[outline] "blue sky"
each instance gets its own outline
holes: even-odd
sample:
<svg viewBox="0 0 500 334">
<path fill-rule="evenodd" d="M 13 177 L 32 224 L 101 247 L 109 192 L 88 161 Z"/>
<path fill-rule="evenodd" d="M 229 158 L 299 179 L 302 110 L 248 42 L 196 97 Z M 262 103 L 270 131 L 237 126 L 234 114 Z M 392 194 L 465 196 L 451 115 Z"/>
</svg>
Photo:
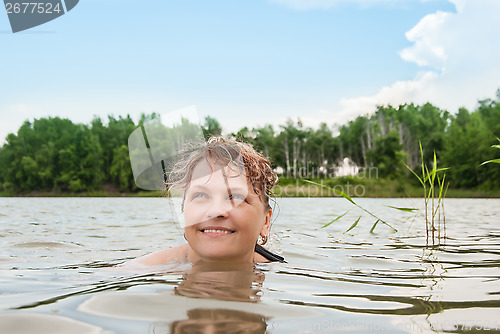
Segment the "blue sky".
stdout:
<svg viewBox="0 0 500 334">
<path fill-rule="evenodd" d="M 500 84 L 500 44 L 498 40 L 500 1 L 489 0 L 179 0 L 142 2 L 125 0 L 81 0 L 73 10 L 58 19 L 26 31 L 12 34 L 6 13 L 0 13 L 0 145 L 8 132 L 15 132 L 25 120 L 50 116 L 66 117 L 76 122 L 89 123 L 94 116 L 131 115 L 136 121 L 141 113 L 165 113 L 194 104 L 201 116 L 211 115 L 219 120 L 226 133 L 244 127 L 284 124 L 287 118 L 301 118 L 306 125 L 315 127 L 319 122 L 341 124 L 360 115 L 373 112 L 377 104 L 422 103 L 429 101 L 454 113 L 460 105 L 473 109 L 480 98 L 493 97 Z"/>
</svg>

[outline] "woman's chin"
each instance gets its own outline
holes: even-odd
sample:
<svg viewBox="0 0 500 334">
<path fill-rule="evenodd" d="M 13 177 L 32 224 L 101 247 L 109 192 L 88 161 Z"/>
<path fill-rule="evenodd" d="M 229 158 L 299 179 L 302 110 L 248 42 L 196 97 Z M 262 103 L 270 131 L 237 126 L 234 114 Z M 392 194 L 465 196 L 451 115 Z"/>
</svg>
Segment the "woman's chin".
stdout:
<svg viewBox="0 0 500 334">
<path fill-rule="evenodd" d="M 211 250 L 206 252 L 200 253 L 198 254 L 200 258 L 201 259 L 208 262 L 244 262 L 246 261 L 245 257 L 241 255 L 228 253 L 226 249 L 226 251 L 223 251 Z M 248 262 L 251 262 L 252 258 L 248 258 Z"/>
</svg>

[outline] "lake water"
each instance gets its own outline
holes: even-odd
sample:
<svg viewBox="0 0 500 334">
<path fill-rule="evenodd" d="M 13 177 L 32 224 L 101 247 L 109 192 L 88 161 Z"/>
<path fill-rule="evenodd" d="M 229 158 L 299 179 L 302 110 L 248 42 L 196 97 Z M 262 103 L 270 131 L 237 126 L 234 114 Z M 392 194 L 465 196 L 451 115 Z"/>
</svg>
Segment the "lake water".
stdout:
<svg viewBox="0 0 500 334">
<path fill-rule="evenodd" d="M 451 333 L 500 332 L 500 199 L 448 199 L 445 204 L 447 238 L 441 248 L 427 248 L 423 217 L 391 209 L 387 205 L 423 208 L 423 199 L 357 199 L 359 204 L 394 226 L 397 232 L 381 224 L 370 234 L 374 219 L 364 214 L 356 228 L 344 234 L 361 213 L 345 200 L 340 198 L 291 198 L 279 200 L 279 213 L 271 228 L 275 235 L 271 245 L 274 250 L 281 250 L 288 262 L 224 268 L 209 266 L 172 265 L 159 268 L 121 269 L 115 265 L 151 251 L 183 243 L 182 231 L 174 222 L 167 209 L 167 200 L 160 198 L 0 198 L 0 333 L 200 333 L 317 333 L 340 332 L 420 333 L 441 332 Z M 320 227 L 351 208 L 345 217 L 324 229 Z"/>
</svg>

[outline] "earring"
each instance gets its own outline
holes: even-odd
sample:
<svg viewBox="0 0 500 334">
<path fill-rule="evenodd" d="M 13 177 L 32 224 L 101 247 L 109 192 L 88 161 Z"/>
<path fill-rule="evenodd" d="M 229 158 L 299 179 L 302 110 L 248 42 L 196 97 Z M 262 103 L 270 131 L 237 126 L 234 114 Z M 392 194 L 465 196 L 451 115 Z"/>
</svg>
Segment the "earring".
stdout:
<svg viewBox="0 0 500 334">
<path fill-rule="evenodd" d="M 268 236 L 266 234 L 263 238 L 260 234 L 259 237 L 259 239 L 257 243 L 260 245 L 262 245 L 266 244 L 268 240 Z"/>
</svg>

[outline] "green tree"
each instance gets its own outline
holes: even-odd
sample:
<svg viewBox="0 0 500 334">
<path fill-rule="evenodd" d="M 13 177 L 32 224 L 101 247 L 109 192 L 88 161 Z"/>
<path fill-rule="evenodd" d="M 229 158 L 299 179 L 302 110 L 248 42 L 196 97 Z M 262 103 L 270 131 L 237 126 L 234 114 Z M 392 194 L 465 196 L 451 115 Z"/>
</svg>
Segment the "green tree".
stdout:
<svg viewBox="0 0 500 334">
<path fill-rule="evenodd" d="M 280 161 L 284 167 L 287 176 L 297 177 L 298 175 L 299 168 L 306 163 L 305 154 L 303 151 L 303 146 L 306 139 L 306 131 L 304 130 L 302 122 L 299 119 L 295 124 L 290 118 L 286 124 L 281 126 L 282 131 L 277 135 L 276 142 L 277 149 L 281 154 L 277 155 L 277 161 Z"/>
<path fill-rule="evenodd" d="M 328 169 L 331 165 L 335 164 L 339 156 L 337 139 L 333 137 L 332 132 L 326 123 L 321 123 L 317 130 L 310 130 L 308 139 L 305 143 L 304 150 L 309 153 L 311 171 L 316 177 L 327 174 Z"/>
<path fill-rule="evenodd" d="M 446 135 L 445 149 L 442 155 L 444 165 L 450 167 L 449 174 L 451 186 L 467 188 L 474 187 L 484 182 L 487 177 L 487 169 L 483 169 L 479 167 L 488 155 L 490 139 L 490 135 L 484 122 L 479 113 L 475 112 L 471 113 L 465 108 L 461 108 L 455 117 L 453 117 Z"/>
<path fill-rule="evenodd" d="M 273 127 L 270 125 L 266 125 L 261 128 L 254 128 L 252 133 L 255 133 L 255 137 L 253 141 L 253 145 L 259 150 L 267 157 L 274 153 L 275 147 L 275 133 Z"/>
<path fill-rule="evenodd" d="M 135 190 L 133 179 L 132 171 L 130 163 L 129 151 L 127 146 L 123 145 L 117 148 L 116 148 L 113 155 L 113 159 L 110 170 L 110 174 L 114 184 L 118 184 L 120 191 L 126 192 L 130 191 Z"/>
<path fill-rule="evenodd" d="M 378 168 L 378 175 L 382 177 L 389 177 L 393 178 L 401 175 L 404 165 L 405 155 L 402 149 L 397 131 L 393 129 L 384 137 L 379 137 L 376 141 L 376 149 L 368 151 L 368 158 L 372 165 Z"/>
<path fill-rule="evenodd" d="M 207 139 L 213 136 L 220 136 L 222 132 L 222 128 L 219 122 L 214 118 L 210 116 L 206 116 L 205 119 L 204 125 L 202 127 L 203 134 L 205 138 L 206 139 Z"/>
</svg>

